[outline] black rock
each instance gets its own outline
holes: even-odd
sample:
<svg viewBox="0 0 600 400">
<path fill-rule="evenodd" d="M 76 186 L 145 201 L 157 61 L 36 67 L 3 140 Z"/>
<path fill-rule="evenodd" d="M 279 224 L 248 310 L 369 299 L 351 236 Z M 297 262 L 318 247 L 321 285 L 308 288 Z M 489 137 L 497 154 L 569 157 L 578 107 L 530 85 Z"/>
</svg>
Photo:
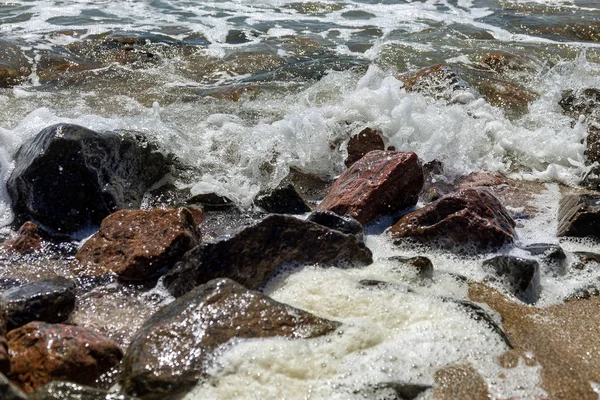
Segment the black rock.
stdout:
<svg viewBox="0 0 600 400">
<path fill-rule="evenodd" d="M 218 195 L 214 193 L 208 193 L 206 194 L 201 194 L 193 196 L 186 200 L 186 204 L 191 205 L 200 205 L 204 211 L 216 211 L 227 210 L 235 207 L 235 204 L 231 200 L 226 197 Z"/>
<path fill-rule="evenodd" d="M 75 306 L 75 293 L 76 287 L 74 282 L 62 277 L 53 278 L 27 284 L 20 287 L 15 287 L 4 292 L 0 297 L 0 314 L 6 322 L 8 331 L 15 329 L 33 321 L 41 321 L 51 323 L 57 323 L 66 321 L 73 310 Z"/>
<path fill-rule="evenodd" d="M 257 289 L 266 283 L 283 265 L 316 264 L 323 264 L 328 266 L 365 265 L 372 263 L 372 252 L 353 235 L 348 235 L 310 221 L 304 221 L 294 217 L 276 214 L 267 217 L 255 225 L 245 228 L 233 236 L 212 242 L 202 244 L 186 253 L 184 257 L 163 279 L 163 283 L 170 293 L 177 297 L 182 295 L 198 285 L 219 277 L 226 277 L 234 280 L 251 289 Z"/>
<path fill-rule="evenodd" d="M 21 146 L 16 156 L 15 167 L 7 183 L 18 224 L 31 220 L 57 233 L 67 235 L 91 226 L 97 227 L 104 218 L 117 209 L 138 208 L 147 189 L 169 171 L 169 161 L 153 145 L 140 139 L 114 133 L 99 133 L 73 124 L 58 124 L 46 128 Z"/>
<path fill-rule="evenodd" d="M 60 381 L 53 381 L 36 390 L 36 391 L 30 394 L 27 400 L 134 400 L 134 398 L 126 395 L 115 393 L 111 393 L 98 389 L 80 385 L 75 383 Z"/>
<path fill-rule="evenodd" d="M 564 275 L 566 272 L 566 255 L 563 249 L 558 244 L 536 243 L 520 247 L 534 256 L 539 256 L 543 263 L 549 267 L 549 272 L 555 275 Z"/>
<path fill-rule="evenodd" d="M 562 198 L 559 203 L 558 220 L 558 229 L 557 236 L 567 236 L 582 237 L 591 236 L 600 237 L 600 195 L 588 195 L 582 194 L 580 195 L 567 195 Z"/>
<path fill-rule="evenodd" d="M 356 236 L 360 241 L 364 241 L 364 230 L 362 225 L 357 220 L 350 216 L 345 215 L 343 216 L 337 214 L 331 211 L 325 210 L 314 210 L 307 218 L 307 220 L 332 229 L 337 230 L 343 233 Z"/>
<path fill-rule="evenodd" d="M 252 291 L 229 279 L 215 279 L 194 289 L 170 304 L 162 308 L 146 321 L 133 338 L 123 361 L 119 381 L 125 392 L 140 396 L 152 395 L 160 399 L 172 399 L 174 393 L 186 392 L 199 380 L 206 376 L 206 368 L 210 366 L 212 356 L 217 349 L 236 338 L 284 337 L 290 339 L 309 339 L 327 334 L 339 327 L 340 323 L 320 318 L 307 312 L 276 301 L 256 291 Z"/>
<path fill-rule="evenodd" d="M 422 256 L 410 257 L 394 256 L 389 258 L 389 260 L 394 261 L 409 267 L 415 269 L 417 273 L 420 278 L 432 278 L 434 270 L 433 264 L 429 258 Z"/>
<path fill-rule="evenodd" d="M 311 211 L 311 209 L 297 192 L 292 184 L 288 184 L 286 185 L 280 186 L 266 194 L 259 194 L 255 200 L 255 204 L 270 213 L 289 214 L 303 214 Z"/>
<path fill-rule="evenodd" d="M 506 281 L 512 289 L 516 297 L 526 303 L 533 304 L 537 301 L 540 291 L 540 278 L 539 265 L 537 261 L 518 257 L 500 255 L 483 262 L 483 267 L 494 274 L 493 280 L 497 277 Z"/>
<path fill-rule="evenodd" d="M 356 392 L 368 399 L 404 400 L 412 400 L 417 398 L 422 393 L 432 388 L 433 387 L 427 385 L 415 384 L 400 382 L 384 382 L 368 386 Z"/>
<path fill-rule="evenodd" d="M 11 382 L 4 374 L 0 373 L 0 398 L 3 400 L 27 400 L 28 398 L 26 394 L 13 384 Z"/>
</svg>

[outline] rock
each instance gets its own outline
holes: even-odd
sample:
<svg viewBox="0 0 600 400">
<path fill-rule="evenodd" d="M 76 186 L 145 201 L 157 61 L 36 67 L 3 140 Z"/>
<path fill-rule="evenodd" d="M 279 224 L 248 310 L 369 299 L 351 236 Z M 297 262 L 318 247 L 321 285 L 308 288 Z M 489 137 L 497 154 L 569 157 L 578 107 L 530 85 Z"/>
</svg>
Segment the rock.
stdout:
<svg viewBox="0 0 600 400">
<path fill-rule="evenodd" d="M 10 358 L 8 352 L 8 344 L 6 338 L 6 324 L 4 320 L 0 318 L 0 374 L 7 374 L 10 370 Z"/>
<path fill-rule="evenodd" d="M 367 127 L 352 137 L 350 139 L 347 146 L 348 156 L 345 161 L 345 164 L 348 168 L 361 158 L 371 151 L 376 150 L 385 150 L 385 147 L 381 132 Z"/>
<path fill-rule="evenodd" d="M 405 400 L 412 400 L 417 398 L 424 392 L 432 388 L 431 386 L 425 385 L 400 382 L 383 382 L 368 386 L 356 392 L 367 399 Z"/>
<path fill-rule="evenodd" d="M 318 224 L 341 232 L 345 234 L 354 235 L 360 242 L 364 241 L 364 230 L 362 225 L 355 219 L 347 215 L 341 216 L 330 211 L 324 210 L 315 210 L 305 219 Z"/>
<path fill-rule="evenodd" d="M 104 217 L 118 209 L 139 207 L 143 195 L 150 186 L 165 175 L 169 169 L 168 161 L 154 146 L 137 139 L 113 133 L 99 133 L 73 124 L 58 124 L 46 128 L 21 146 L 16 156 L 15 167 L 7 183 L 8 192 L 18 221 L 31 220 L 61 234 L 71 234 L 90 226 L 98 226 Z"/>
<path fill-rule="evenodd" d="M 234 208 L 235 204 L 229 199 L 223 196 L 220 196 L 214 193 L 209 193 L 205 194 L 201 194 L 193 196 L 186 201 L 186 204 L 191 205 L 200 205 L 204 211 L 219 211 Z"/>
<path fill-rule="evenodd" d="M 170 269 L 188 251 L 200 243 L 201 239 L 201 234 L 190 211 L 185 208 L 167 210 L 159 209 L 149 211 L 143 210 L 122 210 L 110 215 L 102 221 L 99 231 L 86 241 L 77 254 L 76 258 L 80 265 L 76 266 L 76 270 L 94 276 L 100 276 L 112 271 L 122 280 L 145 280 L 155 277 L 162 270 Z"/>
<path fill-rule="evenodd" d="M 600 195 L 594 195 L 579 194 L 575 195 L 566 195 L 559 201 L 558 220 L 558 226 L 557 237 L 568 236 L 582 237 L 591 236 L 600 237 Z"/>
<path fill-rule="evenodd" d="M 530 304 L 535 304 L 539 296 L 541 290 L 540 285 L 540 278 L 539 265 L 537 261 L 511 256 L 500 255 L 483 262 L 483 268 L 488 271 L 494 274 L 493 280 L 496 277 L 500 278 L 509 284 L 515 296 L 524 302 Z"/>
<path fill-rule="evenodd" d="M 416 154 L 390 151 L 372 151 L 355 163 L 336 180 L 326 196 L 318 206 L 318 210 L 329 210 L 341 215 L 348 215 L 356 219 L 363 225 L 369 223 L 382 216 L 391 215 L 415 205 L 424 182 L 422 167 Z"/>
<path fill-rule="evenodd" d="M 0 373 L 0 395 L 3 400 L 30 400 L 24 392 L 17 387 L 2 373 Z"/>
<path fill-rule="evenodd" d="M 455 182 L 459 189 L 463 189 L 477 187 L 491 187 L 503 185 L 507 185 L 508 183 L 506 179 L 503 175 L 498 172 L 480 171 L 482 172 L 474 172 L 467 175 L 458 177 Z"/>
<path fill-rule="evenodd" d="M 540 257 L 542 261 L 550 267 L 550 272 L 556 275 L 564 275 L 566 272 L 566 255 L 563 249 L 557 244 L 535 243 L 521 247 L 532 255 Z"/>
<path fill-rule="evenodd" d="M 126 393 L 142 396 L 149 394 L 159 394 L 166 398 L 173 392 L 189 390 L 203 376 L 214 351 L 234 338 L 255 338 L 279 336 L 289 338 L 312 338 L 324 335 L 336 329 L 341 324 L 317 317 L 309 313 L 275 301 L 256 291 L 252 291 L 229 279 L 216 279 L 198 287 L 161 309 L 145 322 L 130 344 L 123 362 L 119 380 Z"/>
<path fill-rule="evenodd" d="M 74 281 L 58 276 L 56 277 L 27 284 L 7 290 L 0 297 L 0 315 L 6 322 L 8 331 L 15 329 L 33 321 L 41 321 L 51 323 L 65 322 L 75 308 L 76 294 L 76 287 Z"/>
<path fill-rule="evenodd" d="M 258 195 L 255 200 L 255 204 L 269 213 L 292 214 L 303 214 L 311 211 L 311 209 L 297 192 L 292 184 L 284 184 L 274 189 L 268 193 Z"/>
<path fill-rule="evenodd" d="M 110 393 L 106 391 L 69 382 L 57 381 L 53 381 L 43 386 L 30 394 L 27 400 L 134 400 L 134 398 L 117 393 Z"/>
<path fill-rule="evenodd" d="M 436 159 L 435 159 L 423 165 L 424 180 L 424 184 L 419 197 L 420 201 L 427 203 L 434 201 L 456 190 L 455 185 L 446 178 L 444 176 L 444 166 L 442 162 Z"/>
<path fill-rule="evenodd" d="M 600 117 L 600 88 L 587 88 L 576 91 L 572 90 L 567 90 L 563 92 L 560 101 L 559 99 L 559 104 L 566 114 L 576 119 L 581 115 L 588 116 L 596 116 Z"/>
<path fill-rule="evenodd" d="M 92 331 L 81 327 L 59 324 L 49 324 L 41 322 L 32 322 L 22 327 L 11 331 L 7 335 L 9 349 L 11 356 L 11 371 L 9 377 L 27 393 L 29 393 L 48 382 L 56 380 L 64 380 L 87 385 L 92 385 L 100 375 L 117 366 L 122 357 L 122 353 L 115 343 Z"/>
<path fill-rule="evenodd" d="M 434 270 L 433 264 L 429 258 L 421 256 L 412 257 L 392 256 L 388 260 L 397 262 L 404 266 L 414 269 L 416 271 L 419 278 L 432 278 Z"/>
<path fill-rule="evenodd" d="M 512 349 L 513 347 L 508 337 L 502 328 L 490 315 L 484 308 L 477 304 L 473 302 L 466 300 L 462 300 L 452 299 L 450 300 L 467 312 L 475 321 L 480 321 L 486 325 L 499 336 L 509 349 Z"/>
<path fill-rule="evenodd" d="M 30 221 L 26 221 L 18 231 L 16 236 L 3 243 L 2 246 L 7 252 L 22 254 L 30 254 L 40 250 L 42 247 L 42 239 L 45 235 L 38 225 Z"/>
<path fill-rule="evenodd" d="M 256 289 L 265 284 L 277 271 L 282 265 L 303 264 L 319 264 L 341 266 L 349 264 L 356 265 L 367 265 L 372 263 L 372 255 L 369 249 L 353 235 L 346 234 L 309 221 L 303 221 L 294 217 L 282 215 L 271 215 L 254 225 L 246 228 L 231 237 L 200 245 L 186 254 L 181 262 L 163 278 L 163 283 L 170 293 L 177 297 L 182 295 L 198 285 L 219 277 L 230 278 L 251 289 Z"/>
<path fill-rule="evenodd" d="M 443 64 L 432 66 L 413 72 L 408 73 L 396 76 L 404 85 L 405 91 L 412 91 L 421 93 L 425 95 L 440 99 L 451 100 L 455 91 L 465 91 L 474 95 L 475 92 L 468 83 L 463 80 L 459 75 L 451 66 Z"/>
<path fill-rule="evenodd" d="M 433 398 L 440 400 L 454 400 L 458 399 L 465 400 L 485 400 L 491 398 L 486 381 L 483 378 L 471 364 L 458 364 L 448 365 L 435 372 L 434 381 L 435 379 L 433 394 Z"/>
<path fill-rule="evenodd" d="M 24 81 L 31 73 L 31 68 L 28 59 L 19 47 L 12 43 L 0 39 L 0 88 L 10 88 L 18 85 Z"/>
<path fill-rule="evenodd" d="M 429 204 L 418 210 L 403 216 L 390 230 L 392 237 L 397 239 L 409 237 L 422 242 L 433 242 L 446 247 L 472 245 L 480 249 L 501 247 L 513 242 L 515 234 L 514 229 L 515 224 L 506 210 L 493 194 L 487 188 L 467 188 L 445 196 Z"/>
<path fill-rule="evenodd" d="M 511 71 L 519 72 L 522 71 L 527 71 L 533 73 L 538 72 L 540 62 L 528 54 L 522 54 L 507 52 L 502 52 L 496 51 L 496 52 L 485 54 L 480 61 L 480 67 L 491 70 L 498 73 L 503 73 Z"/>
</svg>

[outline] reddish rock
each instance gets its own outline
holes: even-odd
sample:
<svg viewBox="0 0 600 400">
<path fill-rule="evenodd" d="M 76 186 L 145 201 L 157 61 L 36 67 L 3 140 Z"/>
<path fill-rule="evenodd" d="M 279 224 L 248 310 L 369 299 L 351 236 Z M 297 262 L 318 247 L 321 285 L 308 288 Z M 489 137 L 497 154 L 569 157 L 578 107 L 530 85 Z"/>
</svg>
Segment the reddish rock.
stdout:
<svg viewBox="0 0 600 400">
<path fill-rule="evenodd" d="M 11 331 L 7 335 L 9 351 L 11 358 L 11 369 L 9 377 L 27 393 L 31 392 L 41 386 L 51 381 L 64 380 L 92 386 L 100 375 L 117 366 L 122 357 L 122 352 L 114 342 L 90 330 L 80 327 L 61 324 L 50 324 L 39 322 L 32 322 L 22 327 Z"/>
<path fill-rule="evenodd" d="M 489 172 L 484 171 L 480 172 L 474 172 L 465 176 L 459 177 L 456 182 L 459 188 L 462 189 L 485 186 L 487 187 L 503 185 L 508 183 L 502 174 L 495 172 Z"/>
<path fill-rule="evenodd" d="M 596 195 L 566 195 L 559 201 L 558 220 L 558 229 L 557 236 L 567 236 L 582 237 L 591 236 L 600 237 L 600 196 Z"/>
<path fill-rule="evenodd" d="M 74 267 L 79 272 L 94 275 L 102 275 L 111 271 L 117 274 L 119 278 L 126 280 L 144 280 L 154 277 L 162 268 L 170 268 L 189 250 L 199 244 L 201 235 L 193 215 L 188 209 L 182 208 L 177 210 L 171 209 L 167 210 L 159 209 L 149 211 L 141 210 L 122 210 L 110 215 L 103 220 L 98 232 L 83 245 L 76 256 L 79 264 Z"/>
<path fill-rule="evenodd" d="M 496 248 L 514 242 L 514 222 L 506 210 L 494 195 L 487 188 L 467 188 L 445 196 L 414 212 L 408 214 L 401 218 L 389 231 L 395 239 L 410 237 L 423 242 L 437 241 L 442 245 L 463 245 L 472 244 L 480 248 L 492 247 Z"/>
<path fill-rule="evenodd" d="M 23 224 L 17 233 L 17 235 L 3 243 L 3 248 L 7 251 L 22 254 L 30 254 L 41 249 L 42 245 L 42 238 L 44 234 L 41 230 L 38 225 L 33 222 L 29 221 Z"/>
<path fill-rule="evenodd" d="M 415 205 L 424 182 L 423 172 L 420 161 L 415 153 L 386 151 L 372 151 L 345 171 L 333 184 L 327 195 L 319 205 L 318 209 L 332 211 L 340 215 L 350 215 L 362 224 L 366 224 L 381 216 L 394 214 L 399 211 Z"/>
<path fill-rule="evenodd" d="M 349 140 L 347 148 L 348 156 L 345 162 L 346 167 L 349 167 L 372 150 L 385 150 L 385 147 L 381 132 L 367 127 Z"/>
</svg>

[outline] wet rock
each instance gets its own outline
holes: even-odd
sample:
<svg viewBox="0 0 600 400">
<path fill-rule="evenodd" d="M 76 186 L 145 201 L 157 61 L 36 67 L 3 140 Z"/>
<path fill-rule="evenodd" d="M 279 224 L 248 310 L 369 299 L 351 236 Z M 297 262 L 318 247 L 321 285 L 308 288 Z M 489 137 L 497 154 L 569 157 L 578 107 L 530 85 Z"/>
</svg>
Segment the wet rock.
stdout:
<svg viewBox="0 0 600 400">
<path fill-rule="evenodd" d="M 31 220 L 61 234 L 70 234 L 90 226 L 98 226 L 103 218 L 118 209 L 139 207 L 145 190 L 169 171 L 168 161 L 154 146 L 141 140 L 112 133 L 99 133 L 73 124 L 58 124 L 46 128 L 21 146 L 16 156 L 15 167 L 7 183 L 14 210 L 19 221 Z"/>
<path fill-rule="evenodd" d="M 514 228 L 515 224 L 506 210 L 494 195 L 487 188 L 467 188 L 443 197 L 401 218 L 390 230 L 394 239 L 411 238 L 423 242 L 437 242 L 436 244 L 446 247 L 470 245 L 483 249 L 488 248 L 497 248 L 512 243 L 515 235 Z"/>
<path fill-rule="evenodd" d="M 404 85 L 405 91 L 412 91 L 421 93 L 435 98 L 449 100 L 455 95 L 454 91 L 465 91 L 475 96 L 475 92 L 471 86 L 459 76 L 459 75 L 451 66 L 443 64 L 432 66 L 413 72 L 408 73 L 396 76 Z"/>
<path fill-rule="evenodd" d="M 295 188 L 302 196 L 302 197 L 308 201 L 316 203 L 324 198 L 332 183 L 332 181 L 326 180 L 312 174 L 303 171 L 293 167 L 291 167 L 290 172 L 284 181 L 288 181 L 293 184 Z"/>
<path fill-rule="evenodd" d="M 600 237 L 600 196 L 594 195 L 579 194 L 577 195 L 566 195 L 559 201 L 558 220 L 558 229 L 557 236 L 569 236 L 582 237 L 591 236 Z"/>
<path fill-rule="evenodd" d="M 563 92 L 559 101 L 559 104 L 566 114 L 576 119 L 581 115 L 588 116 L 596 116 L 600 117 L 600 88 L 586 88 L 577 91 L 573 90 L 567 90 Z"/>
<path fill-rule="evenodd" d="M 0 373 L 0 397 L 4 400 L 28 400 L 27 395 L 17 387 L 2 373 Z"/>
<path fill-rule="evenodd" d="M 227 56 L 219 62 L 221 66 L 224 70 L 233 74 L 242 75 L 260 73 L 266 71 L 271 71 L 286 65 L 286 61 L 282 58 L 276 55 L 265 52 L 236 52 Z"/>
<path fill-rule="evenodd" d="M 226 197 L 218 195 L 214 193 L 209 193 L 205 194 L 200 194 L 193 196 L 186 201 L 186 204 L 191 205 L 197 205 L 201 206 L 203 210 L 208 211 L 218 211 L 230 209 L 235 207 L 235 204 L 231 200 Z"/>
<path fill-rule="evenodd" d="M 321 210 L 329 210 L 341 215 L 348 215 L 356 219 L 363 225 L 369 223 L 382 216 L 391 215 L 416 204 L 418 197 L 423 185 L 423 174 L 420 162 L 416 154 L 390 151 L 372 151 L 354 164 L 337 179 L 322 202 L 317 207 Z"/>
<path fill-rule="evenodd" d="M 349 216 L 341 216 L 330 211 L 324 210 L 314 210 L 305 220 L 310 221 L 341 232 L 345 234 L 355 235 L 359 241 L 364 241 L 364 231 L 362 225 L 355 219 Z"/>
<path fill-rule="evenodd" d="M 255 200 L 255 204 L 270 213 L 291 214 L 303 214 L 311 211 L 311 209 L 304 200 L 298 193 L 292 184 L 283 184 L 268 193 L 258 195 Z"/>
<path fill-rule="evenodd" d="M 51 381 L 62 380 L 93 386 L 97 378 L 102 374 L 118 365 L 122 357 L 122 353 L 115 343 L 92 331 L 81 327 L 59 324 L 50 324 L 39 322 L 32 322 L 22 327 L 11 331 L 7 335 L 9 349 L 11 356 L 11 371 L 9 377 L 28 393 Z"/>
<path fill-rule="evenodd" d="M 479 63 L 480 67 L 486 69 L 501 73 L 512 71 L 520 72 L 521 71 L 536 72 L 539 68 L 539 62 L 531 57 L 529 54 L 522 54 L 507 52 L 495 52 L 486 54 L 482 57 Z"/>
<path fill-rule="evenodd" d="M 563 249 L 558 244 L 536 243 L 520 247 L 524 250 L 535 256 L 539 256 L 544 263 L 550 267 L 550 272 L 556 275 L 564 275 L 566 272 L 566 255 Z"/>
<path fill-rule="evenodd" d="M 435 372 L 434 379 L 434 398 L 440 400 L 454 400 L 458 399 L 471 400 L 485 400 L 491 397 L 489 393 L 487 384 L 478 372 L 474 369 L 472 365 L 468 364 L 455 364 L 446 366 Z"/>
<path fill-rule="evenodd" d="M 363 279 L 357 283 L 364 288 L 369 289 L 386 290 L 390 290 L 402 293 L 412 293 L 415 291 L 408 286 L 396 283 L 389 282 L 385 281 L 370 279 Z"/>
<path fill-rule="evenodd" d="M 76 258 L 80 265 L 76 266 L 77 271 L 94 276 L 100 276 L 110 272 L 115 273 L 122 280 L 146 280 L 157 276 L 161 270 L 166 271 L 182 258 L 185 253 L 200 243 L 201 235 L 196 222 L 191 212 L 185 208 L 180 209 L 132 210 L 122 210 L 110 215 L 102 221 L 99 231 L 86 241 L 77 254 Z"/>
<path fill-rule="evenodd" d="M 424 392 L 432 388 L 430 386 L 426 385 L 398 382 L 383 382 L 374 385 L 370 385 L 358 391 L 357 393 L 368 399 L 404 400 L 412 400 L 417 398 Z"/>
<path fill-rule="evenodd" d="M 367 127 L 355 135 L 350 138 L 347 146 L 348 156 L 345 161 L 345 164 L 348 168 L 372 150 L 385 150 L 385 147 L 381 132 Z"/>
<path fill-rule="evenodd" d="M 37 57 L 39 58 L 36 64 L 36 75 L 38 76 L 40 83 L 46 83 L 63 78 L 68 74 L 74 74 L 79 72 L 92 70 L 101 67 L 100 63 L 81 59 L 70 54 L 70 53 L 63 51 L 57 51 L 56 50 L 40 52 Z"/>
<path fill-rule="evenodd" d="M 66 321 L 75 307 L 76 295 L 76 286 L 74 282 L 62 277 L 56 277 L 27 284 L 7 290 L 0 297 L 0 315 L 6 322 L 8 331 L 15 329 L 33 321 L 41 321 L 49 323 L 57 323 Z"/>
<path fill-rule="evenodd" d="M 388 259 L 388 260 L 396 262 L 400 264 L 409 268 L 412 268 L 416 271 L 419 278 L 432 278 L 433 276 L 434 268 L 433 264 L 429 258 L 422 256 L 411 257 L 393 256 Z"/>
<path fill-rule="evenodd" d="M 40 250 L 42 247 L 42 237 L 45 236 L 44 232 L 40 229 L 38 225 L 31 221 L 27 221 L 19 229 L 16 236 L 8 240 L 1 245 L 8 252 L 22 254 L 30 254 Z"/>
<path fill-rule="evenodd" d="M 502 328 L 490 315 L 484 308 L 477 304 L 473 302 L 466 300 L 462 300 L 452 299 L 451 301 L 467 312 L 475 321 L 480 321 L 486 325 L 499 336 L 509 349 L 512 349 L 513 347 L 508 337 Z"/>
<path fill-rule="evenodd" d="M 578 270 L 582 270 L 588 267 L 594 267 L 594 264 L 600 264 L 600 254 L 589 252 L 573 252 L 574 257 L 576 260 L 569 266 L 572 268 Z"/>
<path fill-rule="evenodd" d="M 504 185 L 508 184 L 506 178 L 501 174 L 497 172 L 492 172 L 482 171 L 480 172 L 474 172 L 469 174 L 465 176 L 461 176 L 456 179 L 456 185 L 461 189 L 471 188 L 476 187 L 490 187 Z"/>
<path fill-rule="evenodd" d="M 134 400 L 134 398 L 118 393 L 110 393 L 106 391 L 69 382 L 59 381 L 55 381 L 47 384 L 38 389 L 34 392 L 30 394 L 27 400 Z"/>
<path fill-rule="evenodd" d="M 508 78 L 501 78 L 492 73 L 472 72 L 469 80 L 480 95 L 491 105 L 503 109 L 509 118 L 517 118 L 527 114 L 529 104 L 538 98 L 538 94 L 519 84 L 512 79 Z"/>
<path fill-rule="evenodd" d="M 246 228 L 230 237 L 208 243 L 203 243 L 186 254 L 181 262 L 163 278 L 163 283 L 170 293 L 179 297 L 194 287 L 215 278 L 224 277 L 230 278 L 251 289 L 255 289 L 265 284 L 277 271 L 282 265 L 299 264 L 319 264 L 341 266 L 349 264 L 358 265 L 367 265 L 372 263 L 372 255 L 369 249 L 353 235 L 346 234 L 309 221 L 303 221 L 294 217 L 282 215 L 271 215 L 254 225 Z"/>
<path fill-rule="evenodd" d="M 165 396 L 172 392 L 188 390 L 205 375 L 211 356 L 216 349 L 232 339 L 253 338 L 280 336 L 290 338 L 314 338 L 331 332 L 338 327 L 339 323 L 319 318 L 309 313 L 275 301 L 256 291 L 252 291 L 229 279 L 216 279 L 196 288 L 174 302 L 162 308 L 149 319 L 138 332 L 129 347 L 123 362 L 119 380 L 121 385 L 127 393 L 141 396 L 153 393 Z"/>
<path fill-rule="evenodd" d="M 483 262 L 483 268 L 495 275 L 491 279 L 499 278 L 507 282 L 510 286 L 515 296 L 526 303 L 535 304 L 539 296 L 541 290 L 540 285 L 540 278 L 539 265 L 536 260 L 531 260 L 518 257 L 500 255 Z"/>
<path fill-rule="evenodd" d="M 18 46 L 12 43 L 0 39 L 0 88 L 8 88 L 19 85 L 21 83 L 28 77 L 31 72 L 29 61 Z"/>
<path fill-rule="evenodd" d="M 436 200 L 456 190 L 456 188 L 454 184 L 444 177 L 444 166 L 442 162 L 438 160 L 433 160 L 423 165 L 424 183 L 423 187 L 419 196 L 419 200 L 425 203 L 428 203 Z"/>
<path fill-rule="evenodd" d="M 0 318 L 0 374 L 7 374 L 10 369 L 10 358 L 8 352 L 8 345 L 6 337 L 6 324 L 4 320 Z"/>
</svg>

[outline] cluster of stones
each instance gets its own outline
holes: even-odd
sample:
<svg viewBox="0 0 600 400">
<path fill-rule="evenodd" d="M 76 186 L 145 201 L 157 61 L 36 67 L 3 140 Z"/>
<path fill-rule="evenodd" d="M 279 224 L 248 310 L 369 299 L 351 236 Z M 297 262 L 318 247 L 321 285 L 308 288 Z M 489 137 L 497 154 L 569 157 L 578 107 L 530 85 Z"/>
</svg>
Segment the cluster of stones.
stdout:
<svg viewBox="0 0 600 400">
<path fill-rule="evenodd" d="M 364 241 L 363 225 L 395 221 L 386 231 L 396 242 L 416 241 L 454 250 L 494 251 L 515 244 L 515 222 L 492 188 L 507 184 L 496 174 L 476 174 L 430 195 L 430 174 L 442 167 L 434 163 L 423 166 L 417 154 L 386 149 L 382 135 L 374 129 L 364 129 L 348 143 L 348 169 L 333 183 L 314 211 L 292 186 L 287 183 L 257 197 L 255 204 L 271 215 L 211 242 L 202 238 L 204 210 L 192 206 L 164 209 L 139 210 L 144 194 L 170 171 L 172 158 L 160 152 L 155 145 L 120 132 L 95 132 L 75 125 L 61 124 L 46 128 L 20 148 L 16 157 L 16 166 L 7 184 L 18 223 L 23 224 L 16 236 L 4 243 L 4 250 L 23 254 L 39 252 L 48 242 L 76 238 L 93 228 L 96 232 L 76 253 L 72 266 L 75 276 L 101 278 L 110 274 L 122 281 L 160 281 L 176 300 L 152 315 L 135 334 L 127 349 L 121 349 L 117 343 L 88 328 L 68 324 L 81 287 L 67 279 L 59 277 L 14 286 L 0 295 L 0 373 L 0 384 L 13 399 L 46 399 L 56 395 L 91 398 L 107 398 L 101 385 L 115 375 L 125 396 L 152 397 L 184 392 L 206 376 L 207 362 L 214 351 L 234 338 L 283 337 L 302 340 L 332 333 L 341 325 L 271 299 L 259 291 L 283 266 L 309 264 L 345 267 L 366 266 L 374 260 Z M 535 304 L 540 292 L 540 273 L 564 274 L 566 255 L 558 245 L 534 244 L 522 247 L 533 259 L 499 255 L 482 262 L 490 280 L 505 280 L 513 289 L 515 296 L 527 303 Z M 600 195 L 566 195 L 560 204 L 558 236 L 600 236 Z M 405 81 L 407 90 L 432 89 L 422 81 L 434 73 L 436 81 L 450 80 L 453 90 L 465 89 L 450 69 L 441 67 L 422 72 Z M 397 258 L 393 260 L 398 266 L 414 269 L 422 280 L 434 275 L 433 265 L 426 257 Z M 480 307 L 466 301 L 459 305 L 503 336 L 502 330 Z M 206 196 L 199 200 L 218 208 L 230 205 L 216 196 Z M 376 287 L 386 282 L 364 281 L 363 285 Z M 595 258 L 590 254 L 580 256 L 581 262 Z M 415 210 L 419 199 L 427 204 Z M 291 214 L 308 214 L 302 219 Z"/>
</svg>

